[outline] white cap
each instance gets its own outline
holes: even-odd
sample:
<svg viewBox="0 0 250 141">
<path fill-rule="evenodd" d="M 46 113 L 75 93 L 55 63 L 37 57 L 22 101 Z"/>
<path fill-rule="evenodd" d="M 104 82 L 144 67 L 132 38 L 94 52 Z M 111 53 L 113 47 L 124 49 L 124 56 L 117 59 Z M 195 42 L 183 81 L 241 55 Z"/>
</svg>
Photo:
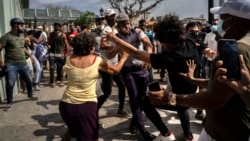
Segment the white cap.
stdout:
<svg viewBox="0 0 250 141">
<path fill-rule="evenodd" d="M 224 2 L 224 4 L 220 7 L 215 7 L 210 9 L 210 12 L 214 14 L 228 14 L 238 17 L 246 19 L 250 19 L 250 0 L 228 0 Z"/>
<path fill-rule="evenodd" d="M 110 16 L 117 13 L 115 11 L 114 9 L 106 9 L 104 15 L 106 16 Z"/>
<path fill-rule="evenodd" d="M 43 26 L 38 26 L 37 29 L 43 29 Z"/>
</svg>

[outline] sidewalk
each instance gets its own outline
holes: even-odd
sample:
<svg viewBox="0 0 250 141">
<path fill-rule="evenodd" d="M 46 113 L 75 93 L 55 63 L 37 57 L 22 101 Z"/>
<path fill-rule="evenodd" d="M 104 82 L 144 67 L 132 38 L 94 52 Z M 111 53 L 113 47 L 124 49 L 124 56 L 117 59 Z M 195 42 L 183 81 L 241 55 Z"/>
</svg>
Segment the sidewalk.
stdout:
<svg viewBox="0 0 250 141">
<path fill-rule="evenodd" d="M 58 104 L 61 97 L 66 86 L 62 88 L 58 87 L 59 83 L 55 88 L 50 88 L 47 83 L 48 77 L 44 81 L 44 88 L 41 88 L 41 91 L 35 92 L 39 98 L 39 101 L 32 101 L 28 100 L 26 94 L 18 94 L 14 96 L 14 103 L 12 108 L 8 111 L 3 111 L 6 102 L 0 103 L 0 141 L 60 141 L 63 135 L 66 130 L 66 127 L 60 116 L 58 108 Z M 131 118 L 121 118 L 116 116 L 118 105 L 117 89 L 114 85 L 112 94 L 100 110 L 99 113 L 100 118 L 104 124 L 104 128 L 100 129 L 100 140 L 109 141 L 143 141 L 143 138 L 139 134 L 133 135 L 128 132 L 129 120 Z M 169 111 L 163 110 L 159 110 L 162 117 L 169 129 L 173 131 L 178 141 L 182 141 L 182 129 L 176 112 Z M 191 128 L 194 136 L 194 141 L 197 141 L 202 128 L 201 121 L 195 120 L 194 115 L 197 109 L 190 109 Z M 145 123 L 147 130 L 158 136 L 159 132 L 145 116 Z M 130 110 L 128 102 L 128 95 L 125 101 L 126 109 Z M 155 79 L 159 78 L 158 74 L 155 74 Z M 164 84 L 161 86 L 165 86 Z"/>
</svg>

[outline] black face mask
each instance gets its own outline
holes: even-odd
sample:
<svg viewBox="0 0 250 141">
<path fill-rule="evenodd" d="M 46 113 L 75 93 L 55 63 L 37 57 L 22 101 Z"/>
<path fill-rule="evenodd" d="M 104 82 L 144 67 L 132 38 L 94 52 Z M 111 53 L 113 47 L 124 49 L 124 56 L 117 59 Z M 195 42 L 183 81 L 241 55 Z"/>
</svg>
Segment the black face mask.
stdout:
<svg viewBox="0 0 250 141">
<path fill-rule="evenodd" d="M 115 24 L 115 20 L 113 19 L 106 19 L 107 24 L 110 26 L 114 26 Z"/>
<path fill-rule="evenodd" d="M 189 35 L 196 39 L 198 38 L 198 34 L 194 32 L 190 33 Z"/>
</svg>

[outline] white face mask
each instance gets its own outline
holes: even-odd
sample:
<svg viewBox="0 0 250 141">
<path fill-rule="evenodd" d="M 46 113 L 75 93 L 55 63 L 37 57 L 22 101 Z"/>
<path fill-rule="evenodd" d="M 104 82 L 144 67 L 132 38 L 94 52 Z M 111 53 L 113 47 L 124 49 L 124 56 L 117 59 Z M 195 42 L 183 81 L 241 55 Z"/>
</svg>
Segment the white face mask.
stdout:
<svg viewBox="0 0 250 141">
<path fill-rule="evenodd" d="M 220 36 L 223 37 L 225 37 L 223 36 L 227 33 L 225 32 L 231 27 L 229 27 L 225 30 L 224 31 L 222 27 L 224 22 L 232 18 L 231 16 L 230 18 L 223 20 L 220 18 L 218 19 L 217 30 Z"/>
</svg>

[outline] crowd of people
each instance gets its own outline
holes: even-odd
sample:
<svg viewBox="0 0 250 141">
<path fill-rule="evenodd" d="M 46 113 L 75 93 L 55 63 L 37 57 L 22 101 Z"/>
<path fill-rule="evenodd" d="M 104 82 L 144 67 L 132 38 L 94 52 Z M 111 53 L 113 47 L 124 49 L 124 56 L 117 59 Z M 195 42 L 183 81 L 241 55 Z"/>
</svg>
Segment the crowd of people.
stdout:
<svg viewBox="0 0 250 141">
<path fill-rule="evenodd" d="M 138 27 L 133 28 L 127 13 L 116 13 L 114 9 L 106 9 L 103 17 L 96 16 L 96 29 L 90 30 L 83 26 L 80 32 L 74 25 L 70 25 L 70 32 L 64 33 L 61 23 L 54 23 L 54 31 L 47 36 L 42 26 L 38 26 L 36 31 L 29 29 L 23 29 L 23 20 L 14 17 L 10 22 L 11 31 L 2 36 L 0 42 L 0 49 L 5 48 L 4 63 L 0 55 L 0 67 L 7 66 L 6 78 L 6 87 L 7 105 L 5 109 L 7 112 L 13 105 L 13 90 L 17 73 L 26 85 L 22 86 L 27 89 L 29 99 L 34 100 L 39 99 L 33 94 L 33 90 L 39 91 L 44 64 L 49 61 L 49 83 L 51 88 L 55 88 L 57 80 L 60 88 L 65 86 L 64 81 L 66 77 L 67 85 L 59 104 L 59 112 L 68 129 L 63 138 L 65 141 L 75 137 L 78 141 L 97 141 L 99 137 L 98 133 L 100 126 L 100 121 L 98 117 L 98 111 L 112 93 L 113 80 L 118 88 L 118 98 L 119 102 L 117 116 L 128 117 L 129 113 L 124 107 L 125 98 L 127 93 L 132 117 L 128 126 L 131 134 L 139 132 L 146 141 L 170 141 L 175 140 L 175 135 L 162 119 L 157 109 L 162 109 L 176 111 L 179 117 L 183 133 L 183 141 L 193 141 L 193 134 L 190 125 L 189 108 L 197 108 L 196 118 L 203 121 L 203 128 L 198 141 L 250 141 L 250 75 L 249 71 L 250 67 L 249 49 L 250 45 L 250 0 L 228 0 L 221 7 L 211 8 L 211 13 L 219 15 L 218 19 L 204 26 L 197 22 L 183 23 L 176 14 L 167 14 L 162 20 L 151 23 L 140 19 Z M 240 79 L 227 79 L 227 69 L 220 57 L 220 52 L 216 49 L 220 47 L 217 42 L 221 39 L 235 39 L 237 43 Z M 148 84 L 154 81 L 152 69 L 157 69 L 162 72 L 160 81 L 163 81 L 164 74 L 168 76 L 168 87 L 155 91 L 148 90 Z M 143 112 L 160 133 L 157 137 L 145 129 L 143 118 Z M 34 70 L 34 75 L 30 72 Z"/>
</svg>

